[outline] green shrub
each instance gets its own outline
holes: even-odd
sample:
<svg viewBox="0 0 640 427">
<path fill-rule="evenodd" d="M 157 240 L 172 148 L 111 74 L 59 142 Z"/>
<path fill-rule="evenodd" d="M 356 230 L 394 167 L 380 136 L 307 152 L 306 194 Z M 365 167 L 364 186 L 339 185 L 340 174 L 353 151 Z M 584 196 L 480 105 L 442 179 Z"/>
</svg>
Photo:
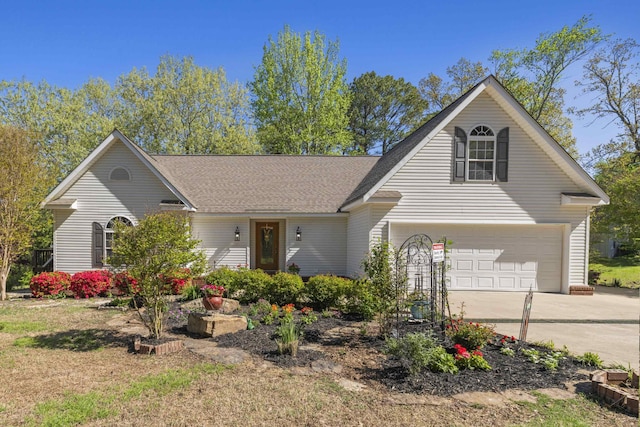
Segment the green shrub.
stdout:
<svg viewBox="0 0 640 427">
<path fill-rule="evenodd" d="M 189 301 L 201 298 L 202 294 L 201 290 L 199 286 L 191 283 L 184 287 L 181 291 L 181 299 L 184 301 Z"/>
<path fill-rule="evenodd" d="M 237 281 L 238 291 L 236 295 L 240 302 L 244 304 L 256 302 L 260 299 L 272 300 L 268 292 L 271 287 L 272 277 L 260 269 L 254 270 L 243 270 L 238 271 Z"/>
<path fill-rule="evenodd" d="M 310 302 L 316 309 L 321 310 L 327 309 L 333 307 L 337 307 L 344 299 L 351 285 L 352 280 L 331 275 L 318 275 L 310 278 L 307 282 L 305 292 Z"/>
<path fill-rule="evenodd" d="M 223 266 L 213 271 L 206 276 L 206 284 L 212 284 L 219 285 L 224 287 L 227 293 L 230 298 L 235 298 L 240 288 L 239 283 L 239 277 L 243 272 L 248 270 L 244 269 L 239 271 L 237 270 L 233 270 L 227 266 Z"/>
<path fill-rule="evenodd" d="M 30 279 L 34 276 L 32 268 L 30 265 L 18 264 L 13 264 L 11 267 L 10 273 L 7 279 L 7 291 L 12 291 L 10 290 L 29 288 L 30 286 Z"/>
<path fill-rule="evenodd" d="M 446 334 L 454 343 L 459 344 L 468 349 L 481 349 L 496 335 L 494 329 L 490 326 L 472 322 L 467 322 L 462 318 L 453 319 L 451 325 L 447 325 Z"/>
<path fill-rule="evenodd" d="M 285 272 L 277 272 L 268 283 L 268 291 L 269 301 L 281 305 L 292 303 L 297 303 L 300 299 L 304 288 L 304 284 L 302 279 L 299 275 Z"/>
<path fill-rule="evenodd" d="M 575 358 L 584 365 L 588 366 L 592 366 L 598 368 L 603 368 L 603 361 L 597 353 L 590 352 L 586 352 L 581 356 Z"/>
<path fill-rule="evenodd" d="M 397 339 L 393 338 L 387 339 L 385 351 L 400 360 L 401 364 L 408 369 L 413 376 L 426 368 L 434 372 L 440 372 L 457 373 L 458 371 L 454 356 L 448 353 L 442 346 L 438 345 L 435 337 L 431 331 L 428 333 L 411 333 L 402 338 Z"/>
<path fill-rule="evenodd" d="M 356 314 L 362 316 L 367 321 L 372 321 L 378 312 L 379 302 L 374 292 L 374 286 L 371 281 L 364 279 L 350 281 L 350 285 L 346 290 L 346 299 L 343 305 L 339 308 L 343 311 L 350 314 Z"/>
</svg>

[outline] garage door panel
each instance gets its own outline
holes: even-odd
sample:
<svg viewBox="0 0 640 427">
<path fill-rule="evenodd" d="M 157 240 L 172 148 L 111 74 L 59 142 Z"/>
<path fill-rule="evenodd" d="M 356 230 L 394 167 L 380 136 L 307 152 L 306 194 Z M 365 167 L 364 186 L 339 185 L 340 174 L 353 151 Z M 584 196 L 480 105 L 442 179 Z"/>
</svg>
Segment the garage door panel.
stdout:
<svg viewBox="0 0 640 427">
<path fill-rule="evenodd" d="M 392 240 L 398 246 L 410 236 L 417 233 L 425 233 L 435 240 L 445 236 L 453 242 L 447 261 L 450 267 L 448 274 L 450 289 L 526 290 L 530 289 L 551 292 L 560 292 L 562 272 L 562 226 L 552 225 L 512 225 L 498 226 L 458 225 L 454 226 L 397 224 L 391 226 Z"/>
</svg>

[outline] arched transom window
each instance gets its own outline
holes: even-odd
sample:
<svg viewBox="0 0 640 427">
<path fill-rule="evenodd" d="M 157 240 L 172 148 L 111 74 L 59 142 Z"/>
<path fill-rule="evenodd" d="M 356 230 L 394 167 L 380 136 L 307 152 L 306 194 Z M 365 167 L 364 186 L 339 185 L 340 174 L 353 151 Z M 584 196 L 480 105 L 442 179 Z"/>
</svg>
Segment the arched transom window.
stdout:
<svg viewBox="0 0 640 427">
<path fill-rule="evenodd" d="M 468 165 L 467 169 L 468 173 L 467 179 L 470 181 L 494 181 L 495 159 L 495 154 L 496 138 L 492 129 L 483 125 L 479 125 L 471 130 L 469 134 L 468 149 Z"/>
<path fill-rule="evenodd" d="M 113 243 L 115 228 L 117 223 L 123 224 L 127 226 L 133 226 L 133 223 L 127 218 L 123 216 L 118 216 L 111 219 L 107 224 L 104 230 L 104 256 L 109 258 L 112 254 Z"/>
</svg>

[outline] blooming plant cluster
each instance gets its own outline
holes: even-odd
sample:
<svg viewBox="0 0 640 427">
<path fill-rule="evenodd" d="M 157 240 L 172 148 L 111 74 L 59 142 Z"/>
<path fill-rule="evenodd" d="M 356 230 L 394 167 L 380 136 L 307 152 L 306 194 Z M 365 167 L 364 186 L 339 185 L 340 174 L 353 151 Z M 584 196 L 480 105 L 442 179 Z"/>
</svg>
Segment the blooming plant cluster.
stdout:
<svg viewBox="0 0 640 427">
<path fill-rule="evenodd" d="M 473 348 L 482 349 L 495 335 L 494 327 L 472 322 L 466 322 L 462 317 L 451 319 L 450 324 L 446 326 L 445 334 L 455 343 L 463 346 L 467 348 Z"/>
<path fill-rule="evenodd" d="M 75 273 L 71 278 L 71 282 L 69 288 L 74 294 L 75 298 L 89 298 L 101 295 L 106 295 L 111 286 L 112 277 L 111 273 L 105 270 L 94 270 Z"/>
<path fill-rule="evenodd" d="M 223 286 L 219 285 L 209 284 L 205 284 L 207 285 L 202 286 L 201 290 L 205 296 L 211 297 L 213 296 L 222 297 L 225 291 L 225 289 Z"/>
<path fill-rule="evenodd" d="M 64 292 L 69 288 L 71 277 L 71 275 L 65 272 L 44 272 L 32 277 L 30 283 L 31 295 L 36 298 L 49 297 L 63 297 L 65 296 Z"/>
<path fill-rule="evenodd" d="M 474 350 L 470 353 L 466 348 L 459 344 L 455 344 L 454 348 L 456 352 L 455 356 L 456 366 L 460 369 L 466 369 L 473 370 L 477 369 L 484 370 L 491 370 L 491 367 L 485 359 L 484 360 L 483 353 L 479 350 Z"/>
<path fill-rule="evenodd" d="M 121 271 L 123 272 L 116 273 L 113 280 L 116 288 L 122 293 L 127 295 L 134 294 L 138 294 L 140 291 L 140 287 L 138 282 L 130 273 L 126 271 Z"/>
<path fill-rule="evenodd" d="M 282 307 L 283 317 L 286 320 L 293 320 L 293 314 L 296 310 L 294 304 L 290 303 L 288 304 L 287 304 Z"/>
<path fill-rule="evenodd" d="M 189 285 L 192 281 L 192 276 L 190 268 L 180 268 L 164 278 L 165 282 L 170 289 L 170 292 L 175 295 L 179 295 L 185 287 Z"/>
</svg>

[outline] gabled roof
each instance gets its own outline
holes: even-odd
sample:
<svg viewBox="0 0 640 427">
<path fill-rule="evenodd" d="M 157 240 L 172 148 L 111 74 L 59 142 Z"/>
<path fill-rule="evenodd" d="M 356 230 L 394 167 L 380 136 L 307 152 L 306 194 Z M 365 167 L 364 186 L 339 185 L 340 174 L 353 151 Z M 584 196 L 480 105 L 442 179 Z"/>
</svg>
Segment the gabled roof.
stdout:
<svg viewBox="0 0 640 427">
<path fill-rule="evenodd" d="M 228 213 L 238 214 L 275 213 L 307 213 L 311 214 L 336 213 L 347 197 L 378 160 L 378 156 L 310 156 L 264 155 L 157 155 L 152 158 L 166 170 L 170 170 L 172 179 L 180 183 L 185 192 L 198 207 L 198 212 L 223 214 Z"/>
<path fill-rule="evenodd" d="M 561 147 L 505 88 L 500 84 L 494 76 L 490 75 L 468 91 L 415 131 L 397 144 L 379 160 L 363 180 L 349 196 L 342 206 L 342 210 L 348 210 L 370 199 L 394 174 L 474 100 L 483 92 L 488 93 L 534 140 L 577 184 L 593 192 L 606 205 L 609 201 L 608 196 L 568 153 Z"/>
<path fill-rule="evenodd" d="M 170 172 L 157 162 L 143 150 L 131 141 L 115 128 L 110 135 L 79 164 L 45 199 L 41 204 L 42 207 L 48 207 L 52 208 L 60 204 L 55 202 L 66 193 L 68 189 L 115 143 L 119 141 L 129 148 L 138 159 L 183 203 L 187 209 L 193 210 L 197 207 L 188 199 L 176 180 L 172 178 Z"/>
</svg>

